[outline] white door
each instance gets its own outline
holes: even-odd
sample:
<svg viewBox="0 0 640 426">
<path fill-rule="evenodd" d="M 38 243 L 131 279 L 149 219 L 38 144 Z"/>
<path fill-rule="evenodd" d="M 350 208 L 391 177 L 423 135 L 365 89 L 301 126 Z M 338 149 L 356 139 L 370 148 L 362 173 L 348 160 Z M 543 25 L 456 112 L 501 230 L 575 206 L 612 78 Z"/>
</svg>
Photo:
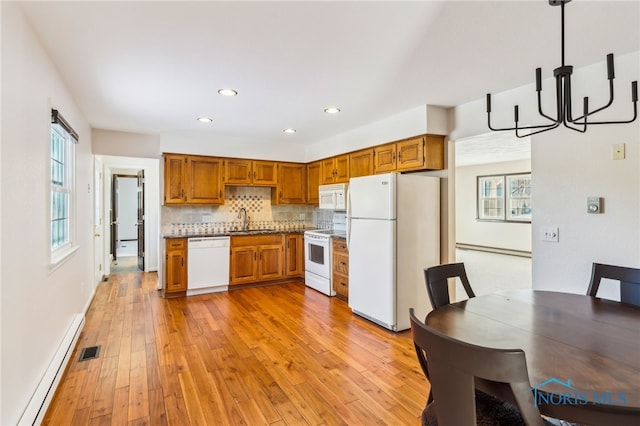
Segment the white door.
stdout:
<svg viewBox="0 0 640 426">
<path fill-rule="evenodd" d="M 354 218 L 396 219 L 396 193 L 395 191 L 397 174 L 391 173 L 354 178 L 350 180 L 349 189 L 350 206 L 349 217 Z"/>
<path fill-rule="evenodd" d="M 349 249 L 349 305 L 353 311 L 364 316 L 377 323 L 391 329 L 395 324 L 395 221 L 356 219 L 351 222 L 351 235 Z"/>
</svg>

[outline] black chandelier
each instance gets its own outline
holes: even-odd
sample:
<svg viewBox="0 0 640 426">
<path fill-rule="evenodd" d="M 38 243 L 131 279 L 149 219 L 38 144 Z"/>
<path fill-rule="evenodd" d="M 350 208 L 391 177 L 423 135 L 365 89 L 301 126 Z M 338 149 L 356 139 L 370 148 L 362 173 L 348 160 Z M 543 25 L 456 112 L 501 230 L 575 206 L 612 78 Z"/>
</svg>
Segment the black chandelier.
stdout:
<svg viewBox="0 0 640 426">
<path fill-rule="evenodd" d="M 609 100 L 607 104 L 599 108 L 589 111 L 588 97 L 583 98 L 583 115 L 574 118 L 572 114 L 571 85 L 571 75 L 573 71 L 573 66 L 565 64 L 564 27 L 564 5 L 572 0 L 548 0 L 551 6 L 561 6 L 561 49 L 562 65 L 554 70 L 554 75 L 556 82 L 556 118 L 543 113 L 541 103 L 542 77 L 541 67 L 536 69 L 536 87 L 538 103 L 538 113 L 551 122 L 547 124 L 524 126 L 519 126 L 519 116 L 518 105 L 514 105 L 514 116 L 515 126 L 510 128 L 492 128 L 490 117 L 491 113 L 491 94 L 486 95 L 488 127 L 494 131 L 515 131 L 516 136 L 520 138 L 554 129 L 562 124 L 569 129 L 584 133 L 589 125 L 608 124 L 622 124 L 634 122 L 637 117 L 637 103 L 638 99 L 637 80 L 631 83 L 633 110 L 633 118 L 625 121 L 589 121 L 588 117 L 607 108 L 613 103 L 614 97 L 613 81 L 614 75 L 613 53 L 607 54 L 607 71 L 609 83 Z M 518 132 L 532 130 L 523 135 Z"/>
</svg>

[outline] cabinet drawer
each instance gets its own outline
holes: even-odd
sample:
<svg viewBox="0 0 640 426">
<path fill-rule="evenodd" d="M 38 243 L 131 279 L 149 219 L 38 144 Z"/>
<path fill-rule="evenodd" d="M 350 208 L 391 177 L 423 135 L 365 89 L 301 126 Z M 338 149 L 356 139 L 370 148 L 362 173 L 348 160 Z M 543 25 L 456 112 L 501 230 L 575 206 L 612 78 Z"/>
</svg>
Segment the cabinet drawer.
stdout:
<svg viewBox="0 0 640 426">
<path fill-rule="evenodd" d="M 348 256 L 343 253 L 334 253 L 334 267 L 333 265 L 334 272 L 346 275 L 348 276 Z"/>
<path fill-rule="evenodd" d="M 348 278 L 340 274 L 333 274 L 333 288 L 335 292 L 339 295 L 345 297 L 343 298 L 348 298 Z"/>
<path fill-rule="evenodd" d="M 342 238 L 332 238 L 332 240 L 333 248 L 334 252 L 338 252 L 347 253 L 348 251 L 347 247 L 346 240 Z"/>
<path fill-rule="evenodd" d="M 187 247 L 187 243 L 185 238 L 180 238 L 176 239 L 167 239 L 166 246 L 167 249 L 184 249 Z"/>
</svg>

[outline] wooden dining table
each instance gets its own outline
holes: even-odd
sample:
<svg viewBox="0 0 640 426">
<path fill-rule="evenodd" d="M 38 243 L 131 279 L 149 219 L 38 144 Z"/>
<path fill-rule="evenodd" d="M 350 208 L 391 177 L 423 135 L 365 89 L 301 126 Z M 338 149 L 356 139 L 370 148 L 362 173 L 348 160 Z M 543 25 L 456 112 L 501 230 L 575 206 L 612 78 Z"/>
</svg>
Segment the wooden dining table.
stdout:
<svg viewBox="0 0 640 426">
<path fill-rule="evenodd" d="M 429 313 L 425 320 L 427 325 L 458 340 L 487 347 L 524 350 L 534 399 L 542 414 L 587 425 L 640 425 L 640 307 L 609 300 L 582 295 L 547 291 L 521 290 L 509 290 L 481 296 L 437 308 Z"/>
</svg>

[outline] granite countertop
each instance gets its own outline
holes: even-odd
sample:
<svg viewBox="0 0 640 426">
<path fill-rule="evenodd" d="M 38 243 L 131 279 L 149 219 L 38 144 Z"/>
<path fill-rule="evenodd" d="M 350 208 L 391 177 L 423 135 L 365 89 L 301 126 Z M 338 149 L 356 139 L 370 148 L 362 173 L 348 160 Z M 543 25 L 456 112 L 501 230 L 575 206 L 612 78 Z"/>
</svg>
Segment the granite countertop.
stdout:
<svg viewBox="0 0 640 426">
<path fill-rule="evenodd" d="M 229 231 L 225 233 L 185 234 L 161 234 L 161 237 L 165 239 L 186 238 L 218 237 L 231 236 L 252 235 L 275 234 L 299 234 L 304 233 L 306 229 L 300 230 L 282 230 L 265 229 L 261 230 L 235 231 Z"/>
</svg>

